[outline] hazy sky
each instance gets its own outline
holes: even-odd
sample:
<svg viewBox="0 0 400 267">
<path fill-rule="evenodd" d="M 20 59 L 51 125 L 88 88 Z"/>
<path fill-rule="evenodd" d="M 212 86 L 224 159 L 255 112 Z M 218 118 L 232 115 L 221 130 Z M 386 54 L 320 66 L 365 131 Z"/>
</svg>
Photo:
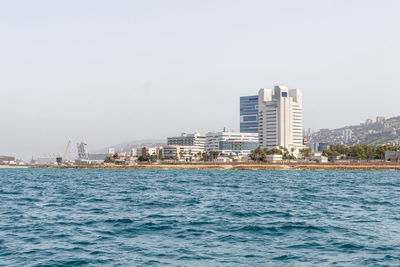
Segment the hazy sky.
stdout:
<svg viewBox="0 0 400 267">
<path fill-rule="evenodd" d="M 147 138 L 163 138 L 183 132 L 204 132 L 226 129 L 239 130 L 239 96 L 255 94 L 263 87 L 271 88 L 278 83 L 303 90 L 304 128 L 333 128 L 360 122 L 377 115 L 390 116 L 400 115 L 400 1 L 335 0 L 331 1 L 250 1 L 216 0 L 104 1 L 97 0 L 89 1 L 26 1 L 0 1 L 0 155 L 14 155 L 25 159 L 47 153 L 63 153 L 68 139 L 74 143 L 86 138 L 90 150 L 126 141 Z"/>
</svg>

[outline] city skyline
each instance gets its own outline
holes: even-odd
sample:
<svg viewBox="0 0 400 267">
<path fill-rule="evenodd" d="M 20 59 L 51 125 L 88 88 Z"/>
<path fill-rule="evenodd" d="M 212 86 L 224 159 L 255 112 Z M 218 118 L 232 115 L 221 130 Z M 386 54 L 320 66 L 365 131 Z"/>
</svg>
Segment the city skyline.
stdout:
<svg viewBox="0 0 400 267">
<path fill-rule="evenodd" d="M 400 115 L 397 109 L 398 90 L 397 73 L 400 58 L 398 30 L 399 19 L 396 13 L 400 5 L 397 1 L 374 2 L 370 1 L 307 1 L 302 3 L 267 1 L 254 1 L 249 4 L 237 1 L 204 1 L 200 4 L 181 1 L 150 1 L 146 2 L 118 1 L 112 3 L 101 1 L 51 2 L 9 1 L 0 3 L 0 31 L 2 35 L 0 54 L 2 61 L 0 65 L 1 114 L 0 153 L 26 159 L 50 153 L 62 153 L 68 140 L 75 142 L 86 140 L 91 148 L 96 149 L 127 141 L 148 138 L 162 138 L 182 132 L 201 132 L 218 131 L 225 127 L 239 132 L 239 96 L 253 95 L 261 88 L 281 83 L 291 88 L 301 88 L 304 96 L 303 128 L 333 128 L 356 124 L 379 115 L 390 117 Z"/>
</svg>

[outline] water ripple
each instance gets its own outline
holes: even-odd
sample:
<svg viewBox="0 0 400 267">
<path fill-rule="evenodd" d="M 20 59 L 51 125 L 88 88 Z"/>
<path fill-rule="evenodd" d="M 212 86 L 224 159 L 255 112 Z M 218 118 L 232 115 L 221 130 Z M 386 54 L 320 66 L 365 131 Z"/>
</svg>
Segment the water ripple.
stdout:
<svg viewBox="0 0 400 267">
<path fill-rule="evenodd" d="M 400 173 L 385 171 L 358 172 L 330 171 L 289 171 L 175 170 L 100 170 L 0 169 L 0 266 L 98 266 L 165 265 L 246 266 L 250 265 L 293 266 L 313 265 L 392 266 L 400 265 L 400 189 Z"/>
</svg>

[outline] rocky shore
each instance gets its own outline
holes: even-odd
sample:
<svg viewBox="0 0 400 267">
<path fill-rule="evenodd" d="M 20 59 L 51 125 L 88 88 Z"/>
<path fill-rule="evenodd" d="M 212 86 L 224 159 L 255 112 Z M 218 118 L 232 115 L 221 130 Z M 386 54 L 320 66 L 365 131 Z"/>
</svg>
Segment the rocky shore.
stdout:
<svg viewBox="0 0 400 267">
<path fill-rule="evenodd" d="M 32 168 L 44 168 L 67 169 L 166 169 L 189 170 L 195 169 L 212 170 L 400 170 L 400 163 L 394 164 L 383 162 L 376 163 L 376 162 L 352 162 L 348 163 L 287 163 L 277 164 L 255 163 L 228 163 L 220 164 L 208 163 L 178 164 L 155 164 L 157 163 L 149 164 L 150 163 L 133 165 L 116 165 L 112 164 L 104 165 L 89 165 L 67 166 L 35 166 Z"/>
</svg>

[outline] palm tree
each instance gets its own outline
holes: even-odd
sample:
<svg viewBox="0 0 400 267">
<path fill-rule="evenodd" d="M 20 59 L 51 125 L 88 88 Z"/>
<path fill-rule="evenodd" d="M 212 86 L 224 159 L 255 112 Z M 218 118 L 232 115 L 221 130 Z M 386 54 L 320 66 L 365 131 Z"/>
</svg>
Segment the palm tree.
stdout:
<svg viewBox="0 0 400 267">
<path fill-rule="evenodd" d="M 219 155 L 220 154 L 219 151 L 210 151 L 210 157 L 211 155 L 212 159 L 216 159 Z"/>
</svg>

